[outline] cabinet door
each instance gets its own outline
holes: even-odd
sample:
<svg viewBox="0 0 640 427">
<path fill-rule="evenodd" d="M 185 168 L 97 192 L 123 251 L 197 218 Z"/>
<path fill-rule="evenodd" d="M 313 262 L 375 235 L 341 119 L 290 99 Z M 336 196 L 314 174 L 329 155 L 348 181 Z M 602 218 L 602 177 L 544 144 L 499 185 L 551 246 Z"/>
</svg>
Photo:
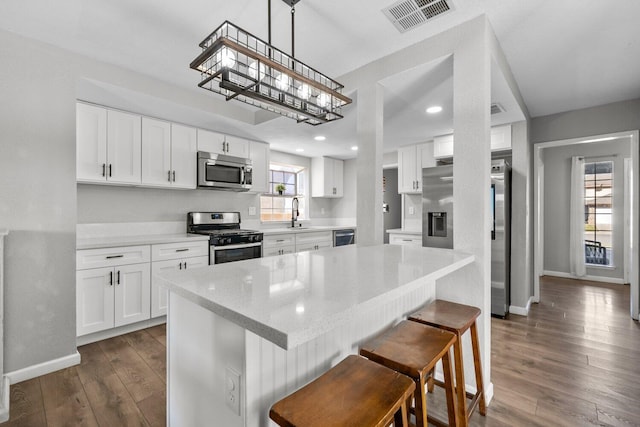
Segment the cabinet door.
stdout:
<svg viewBox="0 0 640 427">
<path fill-rule="evenodd" d="M 252 161 L 252 173 L 253 183 L 250 192 L 255 193 L 265 193 L 269 192 L 268 183 L 269 185 L 269 175 L 270 157 L 269 144 L 251 141 L 249 154 Z"/>
<path fill-rule="evenodd" d="M 343 182 L 344 162 L 341 160 L 331 159 L 332 167 L 332 186 L 330 187 L 332 196 L 338 198 L 343 196 Z"/>
<path fill-rule="evenodd" d="M 142 183 L 155 186 L 171 186 L 172 179 L 171 172 L 171 123 L 150 118 L 142 117 Z"/>
<path fill-rule="evenodd" d="M 434 138 L 434 159 L 442 158 L 453 157 L 453 150 L 454 138 L 452 133 L 448 135 L 440 136 Z"/>
<path fill-rule="evenodd" d="M 84 182 L 93 182 L 98 181 L 103 182 L 106 180 L 107 130 L 107 109 L 91 105 L 80 103 L 76 103 L 76 139 L 77 181 Z"/>
<path fill-rule="evenodd" d="M 141 116 L 112 110 L 107 110 L 107 181 L 119 183 L 141 183 Z"/>
<path fill-rule="evenodd" d="M 152 262 L 152 276 L 151 299 L 151 318 L 162 316 L 167 314 L 168 300 L 168 290 L 163 286 L 159 284 L 155 278 L 157 275 L 181 269 L 182 264 L 182 260 L 169 260 L 165 261 Z"/>
<path fill-rule="evenodd" d="M 197 145 L 196 129 L 175 124 L 171 124 L 171 153 L 172 185 L 177 188 L 196 189 Z"/>
<path fill-rule="evenodd" d="M 296 248 L 292 245 L 285 245 L 283 246 L 267 248 L 263 248 L 263 257 L 267 257 L 294 253 Z"/>
<path fill-rule="evenodd" d="M 225 154 L 225 135 L 206 130 L 201 129 L 197 129 L 197 147 L 198 151 L 202 151 L 220 154 Z"/>
<path fill-rule="evenodd" d="M 491 151 L 511 150 L 511 125 L 504 125 L 504 126 L 491 127 Z"/>
<path fill-rule="evenodd" d="M 398 148 L 398 193 L 418 193 L 417 186 L 416 155 L 416 146 L 408 146 Z"/>
<path fill-rule="evenodd" d="M 77 336 L 80 336 L 100 331 L 114 327 L 114 292 L 113 288 L 114 272 L 114 268 L 97 268 L 95 269 L 76 271 L 76 308 Z"/>
<path fill-rule="evenodd" d="M 150 318 L 150 267 L 149 263 L 115 267 L 115 283 L 114 324 L 116 327 L 145 320 Z"/>
<path fill-rule="evenodd" d="M 225 138 L 225 154 L 238 157 L 247 158 L 249 157 L 249 141 L 238 137 L 226 135 Z"/>
<path fill-rule="evenodd" d="M 436 161 L 433 155 L 433 143 L 424 143 L 416 146 L 416 188 L 418 193 L 422 193 L 422 169 L 436 166 Z"/>
</svg>

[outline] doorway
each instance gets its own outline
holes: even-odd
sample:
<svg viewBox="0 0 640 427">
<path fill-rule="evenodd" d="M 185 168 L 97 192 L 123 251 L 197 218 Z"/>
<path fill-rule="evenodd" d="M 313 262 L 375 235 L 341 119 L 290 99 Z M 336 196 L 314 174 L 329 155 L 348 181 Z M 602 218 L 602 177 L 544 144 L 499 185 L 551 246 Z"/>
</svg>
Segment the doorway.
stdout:
<svg viewBox="0 0 640 427">
<path fill-rule="evenodd" d="M 630 283 L 630 313 L 632 318 L 638 320 L 640 303 L 639 280 L 638 226 L 639 222 L 638 210 L 639 198 L 638 191 L 631 188 L 638 183 L 638 160 L 639 154 L 638 131 L 634 131 L 542 143 L 534 145 L 534 252 L 535 256 L 534 269 L 534 301 L 540 301 L 540 276 L 545 275 L 618 283 Z M 613 235 L 616 256 L 613 264 L 609 266 L 587 264 L 587 274 L 583 277 L 574 277 L 567 266 L 569 253 L 568 224 L 568 210 L 563 207 L 568 204 L 566 197 L 568 185 L 565 181 L 570 175 L 570 156 L 582 156 L 597 162 L 607 157 L 616 163 L 619 191 L 616 204 L 618 212 L 616 222 L 619 231 Z"/>
</svg>

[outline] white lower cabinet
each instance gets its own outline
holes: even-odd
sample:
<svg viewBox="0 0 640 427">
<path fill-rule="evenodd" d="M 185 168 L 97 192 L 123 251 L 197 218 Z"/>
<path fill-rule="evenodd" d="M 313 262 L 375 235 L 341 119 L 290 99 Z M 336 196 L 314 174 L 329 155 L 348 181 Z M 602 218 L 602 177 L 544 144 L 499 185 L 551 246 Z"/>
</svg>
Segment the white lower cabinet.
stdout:
<svg viewBox="0 0 640 427">
<path fill-rule="evenodd" d="M 172 259 L 161 261 L 156 261 L 152 262 L 152 277 L 156 277 L 157 275 L 171 271 L 184 271 L 208 265 L 208 256 L 201 256 L 197 257 Z M 154 279 L 151 288 L 151 318 L 167 315 L 168 299 L 168 290 Z"/>
<path fill-rule="evenodd" d="M 80 336 L 149 319 L 150 315 L 149 299 L 150 295 L 150 275 L 149 262 L 146 263 L 97 268 L 77 271 L 76 281 L 77 313 L 77 336 Z"/>
<path fill-rule="evenodd" d="M 400 245 L 411 245 L 422 246 L 422 236 L 419 234 L 414 235 L 410 234 L 401 234 L 389 233 L 389 244 Z"/>
<path fill-rule="evenodd" d="M 263 238 L 263 257 L 273 256 L 294 253 L 296 250 L 296 237 L 294 233 L 266 235 Z"/>
<path fill-rule="evenodd" d="M 331 247 L 333 246 L 333 231 L 323 231 L 321 232 L 298 233 L 296 236 L 296 251 L 299 252 L 315 250 Z"/>
</svg>

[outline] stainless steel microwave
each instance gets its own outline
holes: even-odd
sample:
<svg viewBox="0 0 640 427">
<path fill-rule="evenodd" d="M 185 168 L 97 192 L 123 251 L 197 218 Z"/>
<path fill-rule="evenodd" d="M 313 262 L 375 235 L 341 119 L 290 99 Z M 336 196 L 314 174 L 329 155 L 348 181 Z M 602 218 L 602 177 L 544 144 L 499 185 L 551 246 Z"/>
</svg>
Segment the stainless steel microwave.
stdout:
<svg viewBox="0 0 640 427">
<path fill-rule="evenodd" d="M 199 151 L 198 150 L 197 168 L 198 184 L 198 188 L 212 189 L 234 191 L 250 191 L 252 183 L 252 160 L 238 157 Z"/>
</svg>

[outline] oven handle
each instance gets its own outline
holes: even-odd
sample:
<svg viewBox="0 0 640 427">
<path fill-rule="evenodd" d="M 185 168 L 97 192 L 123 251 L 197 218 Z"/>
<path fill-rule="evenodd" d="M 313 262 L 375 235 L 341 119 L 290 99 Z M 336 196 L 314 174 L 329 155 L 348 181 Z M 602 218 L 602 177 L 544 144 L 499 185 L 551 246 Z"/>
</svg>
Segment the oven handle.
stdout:
<svg viewBox="0 0 640 427">
<path fill-rule="evenodd" d="M 230 249 L 247 248 L 260 246 L 263 244 L 260 242 L 255 242 L 257 243 L 243 244 L 245 243 L 239 244 L 230 245 L 218 246 L 212 246 L 211 248 L 215 251 Z"/>
</svg>

